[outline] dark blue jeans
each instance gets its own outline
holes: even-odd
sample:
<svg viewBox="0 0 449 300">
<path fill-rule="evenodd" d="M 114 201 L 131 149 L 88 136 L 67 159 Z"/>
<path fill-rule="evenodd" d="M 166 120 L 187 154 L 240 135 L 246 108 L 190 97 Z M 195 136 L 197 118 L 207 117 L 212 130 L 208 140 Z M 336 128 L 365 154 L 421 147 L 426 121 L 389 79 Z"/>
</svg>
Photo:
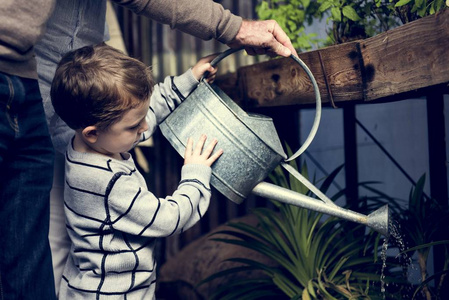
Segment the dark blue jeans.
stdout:
<svg viewBox="0 0 449 300">
<path fill-rule="evenodd" d="M 49 219 L 49 193 L 52 185 L 53 169 L 53 149 L 48 131 L 37 80 L 27 79 L 8 75 L 0 72 L 0 299 L 25 299 L 40 300 L 55 299 L 54 283 L 51 259 L 51 254 L 48 241 Z"/>
</svg>

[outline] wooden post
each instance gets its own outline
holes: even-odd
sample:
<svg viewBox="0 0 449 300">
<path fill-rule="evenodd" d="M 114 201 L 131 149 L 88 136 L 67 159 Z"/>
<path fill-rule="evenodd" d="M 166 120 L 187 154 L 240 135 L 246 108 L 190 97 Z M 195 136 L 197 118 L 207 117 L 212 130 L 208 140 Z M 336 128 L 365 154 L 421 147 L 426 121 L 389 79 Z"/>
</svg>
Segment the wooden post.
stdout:
<svg viewBox="0 0 449 300">
<path fill-rule="evenodd" d="M 357 151 L 356 124 L 356 120 L 355 105 L 348 105 L 343 108 L 344 122 L 344 154 L 345 162 L 346 200 L 348 207 L 357 210 L 357 202 L 359 197 L 358 190 L 358 174 Z"/>
<path fill-rule="evenodd" d="M 427 99 L 428 136 L 429 154 L 430 183 L 431 197 L 435 199 L 443 209 L 448 210 L 448 188 L 446 146 L 446 137 L 444 111 L 444 95 L 439 91 L 434 91 L 428 94 Z M 442 271 L 445 261 L 445 247 L 440 245 L 433 248 L 434 274 Z M 443 240 L 447 239 L 448 234 L 442 227 L 438 232 L 436 238 L 438 240 Z M 442 284 L 442 289 L 439 295 L 449 295 L 449 287 L 448 280 L 446 277 L 446 284 Z M 436 281 L 436 286 L 439 283 L 441 276 L 437 276 Z"/>
</svg>

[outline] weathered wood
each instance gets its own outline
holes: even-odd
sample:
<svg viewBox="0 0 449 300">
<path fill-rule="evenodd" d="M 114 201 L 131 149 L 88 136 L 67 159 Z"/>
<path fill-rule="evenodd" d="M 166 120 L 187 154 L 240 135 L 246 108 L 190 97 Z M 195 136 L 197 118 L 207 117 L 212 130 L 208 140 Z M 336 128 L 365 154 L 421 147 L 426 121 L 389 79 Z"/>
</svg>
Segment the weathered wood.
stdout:
<svg viewBox="0 0 449 300">
<path fill-rule="evenodd" d="M 238 99 L 251 107 L 289 105 L 300 103 L 305 104 L 315 103 L 315 98 L 312 83 L 303 69 L 292 58 L 282 58 L 249 66 L 241 67 L 238 71 L 238 85 L 240 93 Z M 357 41 L 299 54 L 300 59 L 308 66 L 315 78 L 319 87 L 323 103 L 330 102 L 332 98 L 335 103 L 343 101 L 358 100 L 363 97 L 363 79 L 360 66 L 361 58 Z"/>
<path fill-rule="evenodd" d="M 366 79 L 367 83 L 365 96 L 365 100 L 369 101 L 398 94 L 449 82 L 449 9 L 435 16 L 429 16 L 404 25 L 371 38 L 361 41 L 361 51 L 366 72 Z"/>
<path fill-rule="evenodd" d="M 449 9 L 434 16 L 429 16 L 399 27 L 365 40 L 361 40 L 298 54 L 313 73 L 319 87 L 323 104 L 333 101 L 337 106 L 346 102 L 387 101 L 410 97 L 410 92 L 418 92 L 449 83 L 449 56 L 446 51 L 449 47 Z M 311 82 L 302 68 L 290 58 L 282 58 L 239 68 L 236 73 L 218 77 L 216 83 L 235 101 L 246 107 L 260 107 L 294 105 L 307 105 L 315 102 Z"/>
</svg>

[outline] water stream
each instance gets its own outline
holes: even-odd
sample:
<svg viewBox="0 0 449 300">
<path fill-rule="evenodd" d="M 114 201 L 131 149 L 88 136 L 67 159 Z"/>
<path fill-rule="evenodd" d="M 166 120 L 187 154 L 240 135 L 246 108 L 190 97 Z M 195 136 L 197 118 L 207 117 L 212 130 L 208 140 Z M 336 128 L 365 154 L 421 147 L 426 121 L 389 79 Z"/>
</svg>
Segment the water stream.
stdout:
<svg viewBox="0 0 449 300">
<path fill-rule="evenodd" d="M 381 291 L 383 299 L 386 299 L 386 288 L 389 284 L 385 282 L 385 272 L 387 265 L 387 252 L 389 244 L 398 248 L 399 253 L 395 257 L 399 262 L 402 268 L 403 274 L 407 279 L 408 275 L 409 267 L 414 268 L 412 257 L 405 252 L 408 248 L 405 244 L 401 231 L 399 223 L 395 222 L 394 220 L 390 220 L 389 225 L 389 230 L 390 236 L 387 238 L 385 238 L 381 248 L 381 252 L 380 254 L 382 262 L 381 275 Z M 411 292 L 412 288 L 411 283 L 406 292 L 407 293 Z"/>
</svg>

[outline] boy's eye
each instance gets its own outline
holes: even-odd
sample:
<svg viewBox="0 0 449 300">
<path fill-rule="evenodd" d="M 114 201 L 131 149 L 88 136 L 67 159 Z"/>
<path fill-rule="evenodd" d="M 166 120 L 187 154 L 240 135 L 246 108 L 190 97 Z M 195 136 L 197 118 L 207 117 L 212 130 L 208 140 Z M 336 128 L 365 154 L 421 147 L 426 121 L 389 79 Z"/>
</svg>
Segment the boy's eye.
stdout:
<svg viewBox="0 0 449 300">
<path fill-rule="evenodd" d="M 138 125 L 128 128 L 131 130 L 135 130 L 139 128 L 140 124 L 136 124 Z"/>
</svg>

